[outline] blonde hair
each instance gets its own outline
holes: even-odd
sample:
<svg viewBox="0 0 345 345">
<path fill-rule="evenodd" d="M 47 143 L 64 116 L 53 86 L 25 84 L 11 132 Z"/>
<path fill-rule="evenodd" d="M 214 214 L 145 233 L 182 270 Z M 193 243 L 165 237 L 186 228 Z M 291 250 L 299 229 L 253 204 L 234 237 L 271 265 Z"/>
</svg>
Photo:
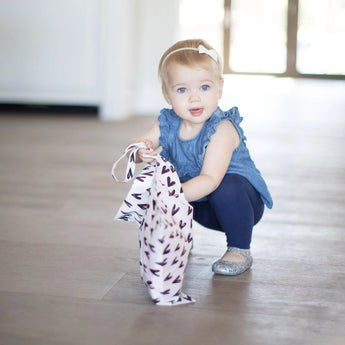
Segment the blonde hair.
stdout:
<svg viewBox="0 0 345 345">
<path fill-rule="evenodd" d="M 162 86 L 163 94 L 166 90 L 166 84 L 168 80 L 168 71 L 169 65 L 175 63 L 187 66 L 192 66 L 198 64 L 204 65 L 207 68 L 209 68 L 210 64 L 213 64 L 213 68 L 218 75 L 220 80 L 221 78 L 222 80 L 223 68 L 222 60 L 220 56 L 208 43 L 201 39 L 191 39 L 187 40 L 179 41 L 169 48 L 162 56 L 160 60 L 159 67 L 159 76 Z M 215 51 L 217 58 L 218 59 L 214 59 L 206 54 L 201 54 L 198 52 L 198 48 L 200 45 L 204 46 L 206 49 Z"/>
</svg>

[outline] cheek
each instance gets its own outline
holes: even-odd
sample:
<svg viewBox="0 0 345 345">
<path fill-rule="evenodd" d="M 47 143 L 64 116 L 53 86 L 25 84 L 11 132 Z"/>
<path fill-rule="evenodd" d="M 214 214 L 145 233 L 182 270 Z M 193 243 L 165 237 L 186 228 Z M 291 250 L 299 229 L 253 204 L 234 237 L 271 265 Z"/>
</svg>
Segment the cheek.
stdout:
<svg viewBox="0 0 345 345">
<path fill-rule="evenodd" d="M 222 90 L 221 89 L 217 89 L 214 94 L 215 101 L 216 99 L 217 101 L 221 98 L 222 94 Z"/>
<path fill-rule="evenodd" d="M 171 96 L 170 99 L 171 103 L 169 103 L 177 107 L 183 104 L 184 102 L 184 98 L 180 96 L 182 95 L 179 95 L 175 96 Z"/>
<path fill-rule="evenodd" d="M 219 90 L 214 90 L 214 91 L 207 99 L 208 103 L 212 104 L 217 103 L 218 103 L 219 99 L 220 99 L 220 95 Z"/>
</svg>

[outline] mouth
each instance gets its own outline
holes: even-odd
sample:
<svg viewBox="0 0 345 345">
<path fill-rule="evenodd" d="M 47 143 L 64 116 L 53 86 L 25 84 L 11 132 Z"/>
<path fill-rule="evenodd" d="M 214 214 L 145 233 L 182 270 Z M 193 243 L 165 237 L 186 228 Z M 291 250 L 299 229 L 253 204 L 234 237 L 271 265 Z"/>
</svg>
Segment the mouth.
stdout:
<svg viewBox="0 0 345 345">
<path fill-rule="evenodd" d="M 189 109 L 190 114 L 193 116 L 198 116 L 202 115 L 202 114 L 204 110 L 203 108 L 191 108 L 193 109 Z"/>
</svg>

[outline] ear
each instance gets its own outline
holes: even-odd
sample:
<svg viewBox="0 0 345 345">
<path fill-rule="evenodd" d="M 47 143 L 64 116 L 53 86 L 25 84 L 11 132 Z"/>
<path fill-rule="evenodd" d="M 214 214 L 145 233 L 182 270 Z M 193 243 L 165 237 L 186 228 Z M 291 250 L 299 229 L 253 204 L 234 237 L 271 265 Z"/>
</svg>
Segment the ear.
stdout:
<svg viewBox="0 0 345 345">
<path fill-rule="evenodd" d="M 224 80 L 222 77 L 219 82 L 219 99 L 221 98 L 223 93 Z"/>
</svg>

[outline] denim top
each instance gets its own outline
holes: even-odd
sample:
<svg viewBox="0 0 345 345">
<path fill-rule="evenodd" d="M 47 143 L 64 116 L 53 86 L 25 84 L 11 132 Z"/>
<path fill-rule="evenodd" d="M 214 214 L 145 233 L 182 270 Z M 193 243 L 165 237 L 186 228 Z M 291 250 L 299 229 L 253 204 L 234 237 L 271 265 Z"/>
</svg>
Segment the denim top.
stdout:
<svg viewBox="0 0 345 345">
<path fill-rule="evenodd" d="M 202 167 L 206 148 L 210 141 L 210 137 L 216 132 L 216 127 L 221 121 L 230 120 L 239 134 L 240 142 L 237 148 L 233 151 L 230 163 L 226 173 L 229 174 L 233 173 L 238 174 L 246 178 L 260 194 L 263 201 L 268 208 L 272 208 L 273 202 L 264 179 L 251 158 L 245 142 L 246 138 L 240 124 L 242 120 L 237 107 L 233 107 L 228 111 L 223 111 L 218 107 L 210 118 L 206 122 L 200 131 L 194 138 L 187 140 L 182 140 L 178 137 L 182 121 L 172 109 L 163 108 L 158 118 L 159 122 L 160 134 L 159 142 L 162 147 L 161 155 L 171 162 L 174 166 L 182 183 L 199 175 Z"/>
</svg>

